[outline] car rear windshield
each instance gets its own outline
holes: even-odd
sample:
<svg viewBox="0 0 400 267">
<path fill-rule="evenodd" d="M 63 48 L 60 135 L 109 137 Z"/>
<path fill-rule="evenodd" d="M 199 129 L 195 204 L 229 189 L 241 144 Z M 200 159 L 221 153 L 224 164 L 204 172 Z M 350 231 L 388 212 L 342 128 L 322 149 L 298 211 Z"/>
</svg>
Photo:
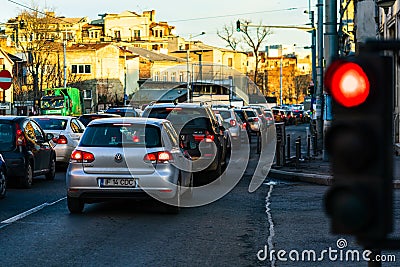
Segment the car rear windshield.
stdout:
<svg viewBox="0 0 400 267">
<path fill-rule="evenodd" d="M 0 152 L 3 151 L 1 152 L 9 151 L 13 149 L 15 144 L 14 139 L 14 134 L 13 125 L 7 122 L 1 122 L 0 120 Z"/>
<path fill-rule="evenodd" d="M 113 108 L 105 111 L 106 113 L 120 115 L 118 116 L 125 117 L 138 117 L 138 113 L 133 109 L 128 109 L 120 108 L 122 109 L 117 108 Z"/>
<path fill-rule="evenodd" d="M 86 128 L 85 132 L 80 141 L 80 146 L 97 147 L 147 147 L 149 148 L 161 146 L 161 132 L 159 127 L 150 125 L 123 123 L 116 123 L 112 124 L 94 124 Z"/>
<path fill-rule="evenodd" d="M 244 114 L 245 113 L 241 110 L 235 110 L 235 112 L 242 121 L 245 122 L 246 120 Z"/>
<path fill-rule="evenodd" d="M 245 110 L 245 114 L 246 113 L 248 117 L 257 117 L 257 113 L 256 115 L 255 111 L 249 110 Z"/>
<path fill-rule="evenodd" d="M 230 119 L 231 118 L 231 114 L 230 111 L 226 110 L 216 110 L 214 111 L 216 114 L 220 114 L 224 120 Z"/>
<path fill-rule="evenodd" d="M 64 119 L 52 118 L 34 118 L 35 121 L 40 125 L 43 130 L 65 130 L 67 126 L 68 120 Z"/>
</svg>

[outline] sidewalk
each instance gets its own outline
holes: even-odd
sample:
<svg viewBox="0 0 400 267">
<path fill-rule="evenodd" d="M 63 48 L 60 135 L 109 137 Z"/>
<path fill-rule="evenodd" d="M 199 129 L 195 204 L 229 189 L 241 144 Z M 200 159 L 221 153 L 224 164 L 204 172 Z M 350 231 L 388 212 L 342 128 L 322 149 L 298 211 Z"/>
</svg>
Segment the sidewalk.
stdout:
<svg viewBox="0 0 400 267">
<path fill-rule="evenodd" d="M 299 181 L 313 183 L 323 185 L 333 185 L 333 179 L 332 172 L 330 166 L 330 162 L 324 161 L 321 156 L 316 158 L 308 160 L 300 161 L 298 169 L 292 164 L 289 166 L 277 166 L 273 164 L 269 173 L 267 176 L 271 178 L 275 178 L 292 181 Z M 393 155 L 394 178 L 394 188 L 400 189 L 400 156 Z"/>
</svg>

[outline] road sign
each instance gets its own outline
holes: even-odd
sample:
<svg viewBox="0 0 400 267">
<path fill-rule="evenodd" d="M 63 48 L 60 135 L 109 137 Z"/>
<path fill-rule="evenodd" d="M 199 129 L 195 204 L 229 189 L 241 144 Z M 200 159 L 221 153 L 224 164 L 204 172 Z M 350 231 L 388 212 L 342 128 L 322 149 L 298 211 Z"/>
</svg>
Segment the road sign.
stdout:
<svg viewBox="0 0 400 267">
<path fill-rule="evenodd" d="M 0 73 L 0 88 L 4 90 L 5 90 L 9 89 L 12 83 L 12 77 L 11 73 L 7 70 L 1 70 Z"/>
</svg>

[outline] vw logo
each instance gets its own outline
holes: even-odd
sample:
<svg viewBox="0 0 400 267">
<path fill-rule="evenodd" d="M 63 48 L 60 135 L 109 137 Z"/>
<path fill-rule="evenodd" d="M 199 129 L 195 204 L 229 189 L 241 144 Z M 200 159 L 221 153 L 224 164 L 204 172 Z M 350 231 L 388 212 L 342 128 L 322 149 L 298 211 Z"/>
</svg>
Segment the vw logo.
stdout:
<svg viewBox="0 0 400 267">
<path fill-rule="evenodd" d="M 114 158 L 115 162 L 119 163 L 122 162 L 123 157 L 122 154 L 118 153 L 117 153 Z"/>
</svg>

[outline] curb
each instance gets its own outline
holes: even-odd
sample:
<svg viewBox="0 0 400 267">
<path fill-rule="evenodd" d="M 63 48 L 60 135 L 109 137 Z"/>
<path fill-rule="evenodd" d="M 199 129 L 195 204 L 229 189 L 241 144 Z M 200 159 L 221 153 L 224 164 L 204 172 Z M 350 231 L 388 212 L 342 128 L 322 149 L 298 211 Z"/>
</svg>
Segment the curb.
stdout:
<svg viewBox="0 0 400 267">
<path fill-rule="evenodd" d="M 287 171 L 279 170 L 271 168 L 267 176 L 267 177 L 272 178 L 276 178 L 289 181 L 297 181 L 311 183 L 315 184 L 328 186 L 332 185 L 334 180 L 332 176 L 331 175 L 317 174 L 305 173 L 301 172 Z M 400 189 L 400 180 L 398 179 L 394 179 L 393 182 L 393 188 L 396 189 Z"/>
<path fill-rule="evenodd" d="M 290 181 L 298 181 L 311 183 L 328 186 L 333 184 L 333 177 L 329 175 L 317 174 L 306 173 L 298 172 L 286 171 L 274 169 L 271 168 L 267 176 L 269 177 L 282 179 Z"/>
</svg>

